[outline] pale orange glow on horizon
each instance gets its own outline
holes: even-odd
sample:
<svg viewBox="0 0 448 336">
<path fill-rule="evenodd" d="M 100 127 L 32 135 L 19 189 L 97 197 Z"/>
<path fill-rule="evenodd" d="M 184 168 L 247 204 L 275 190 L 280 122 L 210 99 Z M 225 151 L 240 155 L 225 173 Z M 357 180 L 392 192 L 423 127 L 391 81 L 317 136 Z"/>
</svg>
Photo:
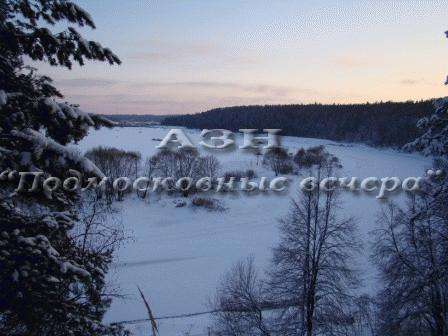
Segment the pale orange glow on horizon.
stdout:
<svg viewBox="0 0 448 336">
<path fill-rule="evenodd" d="M 56 84 L 71 102 L 79 103 L 85 111 L 109 114 L 174 114 L 199 112 L 216 107 L 257 104 L 328 103 L 361 103 L 365 102 L 417 100 L 446 96 L 447 89 L 443 84 L 448 69 L 445 58 L 448 46 L 444 33 L 448 28 L 448 1 L 338 1 L 322 0 L 307 4 L 290 1 L 272 3 L 267 1 L 211 3 L 196 1 L 186 3 L 172 2 L 128 2 L 126 9 L 120 1 L 110 0 L 107 7 L 97 2 L 83 0 L 78 2 L 91 13 L 99 28 L 92 32 L 87 31 L 88 37 L 96 39 L 116 52 L 124 63 L 117 68 L 101 64 L 91 64 L 69 71 L 38 64 L 39 70 L 55 79 Z M 114 13 L 119 7 L 121 11 L 119 19 Z"/>
</svg>

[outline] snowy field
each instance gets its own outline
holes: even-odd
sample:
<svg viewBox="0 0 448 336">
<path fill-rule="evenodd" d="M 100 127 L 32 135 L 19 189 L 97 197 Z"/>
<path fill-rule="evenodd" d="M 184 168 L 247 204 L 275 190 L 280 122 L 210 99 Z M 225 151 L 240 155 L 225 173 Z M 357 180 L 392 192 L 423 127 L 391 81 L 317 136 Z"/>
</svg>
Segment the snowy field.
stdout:
<svg viewBox="0 0 448 336">
<path fill-rule="evenodd" d="M 221 199 L 227 210 L 223 212 L 212 212 L 202 209 L 194 209 L 190 207 L 176 208 L 173 202 L 174 198 L 161 194 L 151 194 L 148 200 L 143 201 L 132 195 L 119 204 L 124 225 L 127 231 L 133 237 L 118 252 L 110 278 L 111 283 L 119 286 L 123 299 L 115 299 L 106 317 L 108 322 L 141 319 L 148 317 L 136 287 L 140 287 L 149 300 L 153 313 L 157 316 L 188 314 L 210 310 L 208 303 L 223 273 L 235 262 L 252 254 L 261 271 L 269 265 L 272 250 L 278 239 L 278 220 L 288 212 L 291 197 L 297 195 L 298 177 L 292 177 L 293 181 L 286 195 L 249 195 L 241 193 L 232 196 L 227 194 L 211 196 Z M 422 176 L 424 170 L 430 167 L 431 161 L 418 155 L 406 154 L 391 150 L 380 150 L 363 145 L 338 143 L 326 140 L 290 137 L 282 137 L 282 145 L 292 153 L 301 147 L 325 145 L 328 151 L 340 158 L 343 165 L 342 175 L 362 178 L 370 176 L 384 177 L 389 176 Z M 155 153 L 159 141 L 153 140 L 164 138 L 169 128 L 160 127 L 156 128 L 120 128 L 95 130 L 78 145 L 82 152 L 99 145 L 141 152 L 143 159 Z M 354 216 L 359 222 L 359 236 L 365 246 L 365 254 L 360 258 L 359 265 L 364 277 L 364 291 L 372 293 L 375 289 L 375 273 L 367 258 L 369 251 L 369 231 L 375 227 L 375 217 L 382 204 L 373 196 L 343 192 L 342 203 L 346 215 Z M 160 336 L 180 335 L 206 335 L 209 315 L 188 318 L 164 319 L 159 321 Z M 257 164 L 255 155 L 236 150 L 224 153 L 217 151 L 213 154 L 221 161 L 222 172 L 237 169 L 254 169 L 258 176 L 274 177 L 273 172 Z M 137 335 L 149 335 L 149 324 L 145 322 L 127 326 Z M 199 141 L 199 131 L 184 130 L 196 145 Z M 394 199 L 402 202 L 403 195 L 396 195 Z M 238 144 L 242 143 L 241 137 L 237 137 Z"/>
</svg>

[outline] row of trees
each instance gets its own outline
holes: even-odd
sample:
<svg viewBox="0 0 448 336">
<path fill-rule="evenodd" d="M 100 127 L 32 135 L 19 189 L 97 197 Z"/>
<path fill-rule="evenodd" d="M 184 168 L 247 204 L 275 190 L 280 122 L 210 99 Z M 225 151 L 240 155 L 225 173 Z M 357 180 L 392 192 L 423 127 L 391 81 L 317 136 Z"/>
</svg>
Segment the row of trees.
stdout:
<svg viewBox="0 0 448 336">
<path fill-rule="evenodd" d="M 121 150 L 116 148 L 96 147 L 86 152 L 85 156 L 94 162 L 109 179 L 106 185 L 106 195 L 110 203 L 115 199 L 122 200 L 124 195 L 124 189 L 116 193 L 112 187 L 112 182 L 121 177 L 128 177 L 133 180 L 141 176 L 151 179 L 155 177 L 166 178 L 171 178 L 175 181 L 185 177 L 191 178 L 194 182 L 203 177 L 208 177 L 212 180 L 217 179 L 221 166 L 219 160 L 213 155 L 200 156 L 196 150 L 189 149 L 169 150 L 163 150 L 159 151 L 154 155 L 146 159 L 142 166 L 142 158 L 139 152 Z M 147 192 L 139 194 L 143 199 L 147 196 Z M 189 194 L 185 191 L 184 196 Z"/>
<path fill-rule="evenodd" d="M 200 156 L 196 149 L 165 149 L 146 159 L 142 167 L 142 158 L 139 152 L 121 150 L 116 148 L 103 147 L 99 146 L 88 151 L 84 155 L 93 162 L 109 178 L 108 193 L 110 203 L 115 198 L 121 201 L 124 195 L 123 190 L 116 195 L 112 189 L 112 182 L 121 177 L 128 177 L 133 180 L 140 176 L 151 178 L 157 177 L 164 178 L 172 178 L 174 182 L 185 177 L 190 178 L 194 182 L 204 177 L 209 177 L 215 183 L 221 169 L 221 165 L 218 159 L 213 155 Z M 317 146 L 307 150 L 299 149 L 295 155 L 289 154 L 285 149 L 277 147 L 270 150 L 263 154 L 263 164 L 273 170 L 276 176 L 283 174 L 297 173 L 304 168 L 308 168 L 323 158 L 328 159 L 331 155 L 325 151 L 323 146 Z M 243 177 L 250 179 L 255 178 L 255 172 L 249 169 L 245 171 L 235 170 L 224 173 L 224 178 L 227 183 L 233 177 L 236 181 Z M 339 168 L 340 164 L 338 159 L 332 156 L 331 164 Z M 145 198 L 147 193 L 140 195 Z M 185 191 L 184 196 L 189 194 Z"/>
<path fill-rule="evenodd" d="M 322 145 L 320 146 L 312 147 L 308 149 L 301 148 L 293 155 L 286 150 L 279 147 L 271 149 L 264 153 L 262 163 L 273 171 L 275 175 L 296 173 L 297 174 L 304 169 L 308 169 L 314 165 L 319 165 L 323 159 L 328 160 L 334 168 L 343 168 L 338 158 L 328 153 Z"/>
<path fill-rule="evenodd" d="M 190 149 L 180 149 L 175 151 L 169 150 L 164 150 L 160 151 L 156 154 L 148 159 L 145 164 L 145 174 L 149 177 L 153 176 L 168 177 L 172 177 L 175 181 L 183 177 L 189 177 L 195 180 L 204 177 L 209 177 L 214 179 L 218 176 L 221 166 L 219 161 L 215 156 L 211 155 L 200 156 L 196 150 Z"/>
<path fill-rule="evenodd" d="M 356 236 L 356 224 L 353 219 L 341 217 L 337 191 L 320 190 L 319 186 L 311 192 L 304 190 L 292 204 L 290 212 L 280 223 L 281 243 L 274 249 L 272 265 L 264 276 L 260 277 L 251 258 L 239 263 L 226 274 L 218 288 L 213 304 L 216 311 L 214 318 L 214 328 L 218 335 L 308 335 L 446 336 L 448 331 L 448 182 L 446 176 L 448 169 L 447 144 L 448 134 L 448 102 L 441 101 L 435 114 L 419 122 L 423 135 L 405 147 L 410 150 L 419 149 L 435 156 L 434 167 L 440 172 L 427 178 L 420 193 L 409 195 L 406 206 L 399 206 L 391 202 L 387 203 L 378 215 L 376 229 L 372 232 L 373 244 L 371 259 L 379 272 L 380 280 L 378 294 L 374 297 L 359 294 L 359 277 L 355 267 L 355 257 L 361 246 Z M 319 179 L 335 174 L 341 166 L 337 159 L 320 148 L 313 148 L 309 150 L 299 150 L 294 159 L 313 176 Z"/>
<path fill-rule="evenodd" d="M 273 128 L 283 129 L 282 135 L 329 139 L 338 141 L 361 142 L 376 146 L 400 147 L 413 140 L 421 134 L 416 124 L 419 119 L 432 113 L 434 109 L 431 101 L 410 102 L 385 102 L 368 104 L 332 105 L 313 104 L 307 105 L 284 105 L 240 106 L 219 108 L 197 114 L 173 116 L 166 117 L 162 122 L 163 125 L 175 125 L 201 129 L 227 129 L 233 131 L 244 128 L 260 129 Z"/>
</svg>

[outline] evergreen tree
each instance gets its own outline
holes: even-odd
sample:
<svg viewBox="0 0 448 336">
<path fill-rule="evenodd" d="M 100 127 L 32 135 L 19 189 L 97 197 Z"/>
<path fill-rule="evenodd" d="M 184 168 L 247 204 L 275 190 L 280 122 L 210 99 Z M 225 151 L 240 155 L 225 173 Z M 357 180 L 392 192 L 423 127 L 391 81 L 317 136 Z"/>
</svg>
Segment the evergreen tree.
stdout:
<svg viewBox="0 0 448 336">
<path fill-rule="evenodd" d="M 434 176 L 425 180 L 425 182 L 419 194 L 410 196 L 406 207 L 399 207 L 392 203 L 388 204 L 378 218 L 378 227 L 375 231 L 375 239 L 373 259 L 378 267 L 382 286 L 377 296 L 378 312 L 378 335 L 432 335 L 443 336 L 447 335 L 448 317 L 448 211 L 446 206 L 448 197 L 448 189 L 443 176 Z"/>
<path fill-rule="evenodd" d="M 435 157 L 433 166 L 438 173 L 429 175 L 424 181 L 418 195 L 410 195 L 407 206 L 401 207 L 390 203 L 378 217 L 378 228 L 375 232 L 375 241 L 373 258 L 380 272 L 382 288 L 377 296 L 379 328 L 378 333 L 384 335 L 446 335 L 448 331 L 448 267 L 448 241 L 447 237 L 448 219 L 448 211 L 446 206 L 448 199 L 448 180 L 446 176 L 448 165 L 448 100 L 444 98 L 434 101 L 435 111 L 419 120 L 417 126 L 420 130 L 421 135 L 411 142 L 405 145 L 404 149 L 410 151 L 419 151 L 426 155 Z"/>
<path fill-rule="evenodd" d="M 282 135 L 330 139 L 338 141 L 361 142 L 376 146 L 401 147 L 422 134 L 416 125 L 418 120 L 432 113 L 434 109 L 432 100 L 416 102 L 390 102 L 366 104 L 336 104 L 326 105 L 318 104 L 296 105 L 266 105 L 238 106 L 213 109 L 202 113 L 171 116 L 167 116 L 161 124 L 172 126 L 177 125 L 190 128 L 207 129 L 227 129 L 233 131 L 243 128 L 253 128 L 257 129 L 276 128 L 282 129 Z"/>
<path fill-rule="evenodd" d="M 429 116 L 425 116 L 418 121 L 417 126 L 422 132 L 422 135 L 413 141 L 405 146 L 405 149 L 410 150 L 415 150 L 423 152 L 426 155 L 430 155 L 442 157 L 448 157 L 448 99 L 444 98 L 435 101 L 436 110 Z"/>
<path fill-rule="evenodd" d="M 81 201 L 79 191 L 57 191 L 49 198 L 40 191 L 25 193 L 16 192 L 18 172 L 23 171 L 41 172 L 40 180 L 49 176 L 65 178 L 67 169 L 74 169 L 87 176 L 102 176 L 101 171 L 87 159 L 69 149 L 64 145 L 84 138 L 90 127 L 111 126 L 110 122 L 97 116 L 84 113 L 77 106 L 55 100 L 62 96 L 52 84 L 51 78 L 37 74 L 36 70 L 24 64 L 25 57 L 35 61 L 44 61 L 53 66 L 62 66 L 70 69 L 74 63 L 84 66 L 85 60 L 97 60 L 119 65 L 120 60 L 108 49 L 93 41 L 87 41 L 76 31 L 75 26 L 96 28 L 89 14 L 72 2 L 61 0 L 0 0 L 0 166 L 1 172 L 0 219 L 0 335 L 90 335 L 119 334 L 122 330 L 103 325 L 101 321 L 110 301 L 104 295 L 105 277 L 111 258 L 111 250 L 100 252 L 81 248 L 71 232 L 79 220 L 75 205 Z M 56 33 L 52 31 L 56 23 L 68 25 L 65 30 Z M 31 177 L 25 180 L 30 183 Z"/>
</svg>

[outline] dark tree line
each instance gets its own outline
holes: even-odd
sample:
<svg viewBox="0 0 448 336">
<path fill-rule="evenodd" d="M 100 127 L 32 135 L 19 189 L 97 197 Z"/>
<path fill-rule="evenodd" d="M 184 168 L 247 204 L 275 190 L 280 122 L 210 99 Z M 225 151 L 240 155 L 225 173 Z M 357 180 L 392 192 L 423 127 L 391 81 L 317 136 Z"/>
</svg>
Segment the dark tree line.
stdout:
<svg viewBox="0 0 448 336">
<path fill-rule="evenodd" d="M 416 102 L 410 101 L 408 102 L 385 102 L 368 104 L 332 105 L 313 104 L 305 105 L 271 105 L 239 106 L 213 109 L 202 113 L 167 117 L 162 121 L 162 125 L 179 126 L 202 129 L 227 129 L 233 131 L 243 128 L 278 128 L 283 130 L 283 135 L 317 138 L 324 138 L 339 141 L 361 142 L 376 146 L 383 146 L 400 147 L 418 137 L 421 133 L 416 124 L 419 119 L 431 114 L 434 109 L 432 101 L 422 101 Z"/>
<path fill-rule="evenodd" d="M 159 115 L 150 115 L 146 114 L 144 115 L 128 114 L 117 114 L 113 115 L 102 115 L 109 120 L 116 122 L 159 122 L 163 120 L 167 116 Z"/>
</svg>

